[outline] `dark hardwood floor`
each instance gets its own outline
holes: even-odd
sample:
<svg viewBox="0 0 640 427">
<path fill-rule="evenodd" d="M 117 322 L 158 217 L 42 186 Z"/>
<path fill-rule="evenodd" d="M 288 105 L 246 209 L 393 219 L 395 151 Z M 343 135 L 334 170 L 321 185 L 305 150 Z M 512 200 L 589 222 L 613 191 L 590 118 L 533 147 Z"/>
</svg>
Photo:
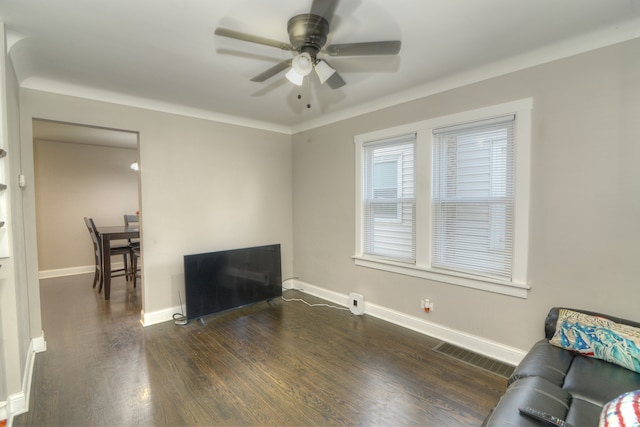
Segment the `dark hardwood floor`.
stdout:
<svg viewBox="0 0 640 427">
<path fill-rule="evenodd" d="M 141 306 L 140 290 L 134 290 L 122 277 L 114 280 L 110 302 L 105 300 L 92 289 L 92 275 L 41 280 L 42 311 L 47 351 L 36 355 L 29 412 L 15 418 L 13 426 L 19 426 L 258 425 L 419 425 L 440 426 L 479 425 L 505 390 L 507 379 L 432 351 L 439 341 L 366 315 L 357 317 L 346 311 L 322 307 L 312 308 L 298 302 L 261 303 L 207 318 L 205 326 L 196 321 L 179 327 L 170 322 L 143 328 L 139 322 Z M 317 303 L 321 300 L 304 294 L 306 300 Z M 303 295 L 295 291 L 285 291 L 291 297 Z"/>
</svg>

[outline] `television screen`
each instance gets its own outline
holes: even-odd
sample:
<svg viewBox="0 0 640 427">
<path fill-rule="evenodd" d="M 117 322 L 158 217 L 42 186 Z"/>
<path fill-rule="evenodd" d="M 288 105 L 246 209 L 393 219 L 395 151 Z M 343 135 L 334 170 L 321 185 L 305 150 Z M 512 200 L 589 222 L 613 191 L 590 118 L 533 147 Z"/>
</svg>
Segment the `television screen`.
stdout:
<svg viewBox="0 0 640 427">
<path fill-rule="evenodd" d="M 184 262 L 185 285 L 187 320 L 192 320 L 211 314 L 282 296 L 281 259 L 279 244 L 265 246 L 228 250 L 198 254 L 184 255 Z"/>
</svg>

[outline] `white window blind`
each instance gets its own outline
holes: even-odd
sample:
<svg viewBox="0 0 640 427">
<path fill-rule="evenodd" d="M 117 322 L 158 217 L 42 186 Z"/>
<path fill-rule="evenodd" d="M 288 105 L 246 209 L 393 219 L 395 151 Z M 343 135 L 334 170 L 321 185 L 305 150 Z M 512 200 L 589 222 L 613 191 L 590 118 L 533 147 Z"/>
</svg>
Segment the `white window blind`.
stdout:
<svg viewBox="0 0 640 427">
<path fill-rule="evenodd" d="M 416 134 L 402 136 L 363 144 L 363 200 L 362 205 L 363 219 L 363 250 L 364 254 L 406 262 L 415 262 L 415 218 L 416 214 L 415 193 L 415 172 L 414 159 Z"/>
<path fill-rule="evenodd" d="M 514 115 L 434 130 L 433 162 L 431 262 L 433 267 L 500 279 L 511 280 L 513 259 L 514 187 Z"/>
</svg>

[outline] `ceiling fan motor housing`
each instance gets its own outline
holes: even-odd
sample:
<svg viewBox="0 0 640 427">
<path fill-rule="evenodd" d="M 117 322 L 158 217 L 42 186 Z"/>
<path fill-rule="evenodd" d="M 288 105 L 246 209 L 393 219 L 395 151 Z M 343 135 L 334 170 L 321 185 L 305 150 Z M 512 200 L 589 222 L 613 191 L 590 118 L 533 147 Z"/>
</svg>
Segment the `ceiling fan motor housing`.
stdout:
<svg viewBox="0 0 640 427">
<path fill-rule="evenodd" d="M 312 14 L 302 14 L 292 17 L 288 22 L 288 32 L 291 44 L 299 53 L 308 52 L 314 60 L 319 52 L 325 44 L 327 40 L 327 35 L 329 31 L 329 23 L 324 17 Z"/>
</svg>

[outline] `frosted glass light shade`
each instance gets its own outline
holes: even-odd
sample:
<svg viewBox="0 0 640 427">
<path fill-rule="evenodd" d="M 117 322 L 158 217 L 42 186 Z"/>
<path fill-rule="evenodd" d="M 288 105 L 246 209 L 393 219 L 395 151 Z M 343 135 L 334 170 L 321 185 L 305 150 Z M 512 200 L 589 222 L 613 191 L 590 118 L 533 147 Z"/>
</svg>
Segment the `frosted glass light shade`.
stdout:
<svg viewBox="0 0 640 427">
<path fill-rule="evenodd" d="M 323 60 L 321 60 L 316 63 L 315 68 L 316 73 L 318 76 L 321 84 L 324 84 L 326 80 L 330 78 L 336 71 L 336 70 L 331 67 L 328 63 Z"/>
<path fill-rule="evenodd" d="M 294 70 L 296 69 L 291 68 L 286 74 L 286 78 L 292 83 L 298 86 L 300 86 L 303 84 L 304 76 L 299 74 Z"/>
<path fill-rule="evenodd" d="M 299 75 L 304 76 L 308 75 L 312 71 L 313 65 L 311 57 L 309 53 L 304 52 L 293 58 L 292 63 L 292 69 L 296 71 Z"/>
</svg>

